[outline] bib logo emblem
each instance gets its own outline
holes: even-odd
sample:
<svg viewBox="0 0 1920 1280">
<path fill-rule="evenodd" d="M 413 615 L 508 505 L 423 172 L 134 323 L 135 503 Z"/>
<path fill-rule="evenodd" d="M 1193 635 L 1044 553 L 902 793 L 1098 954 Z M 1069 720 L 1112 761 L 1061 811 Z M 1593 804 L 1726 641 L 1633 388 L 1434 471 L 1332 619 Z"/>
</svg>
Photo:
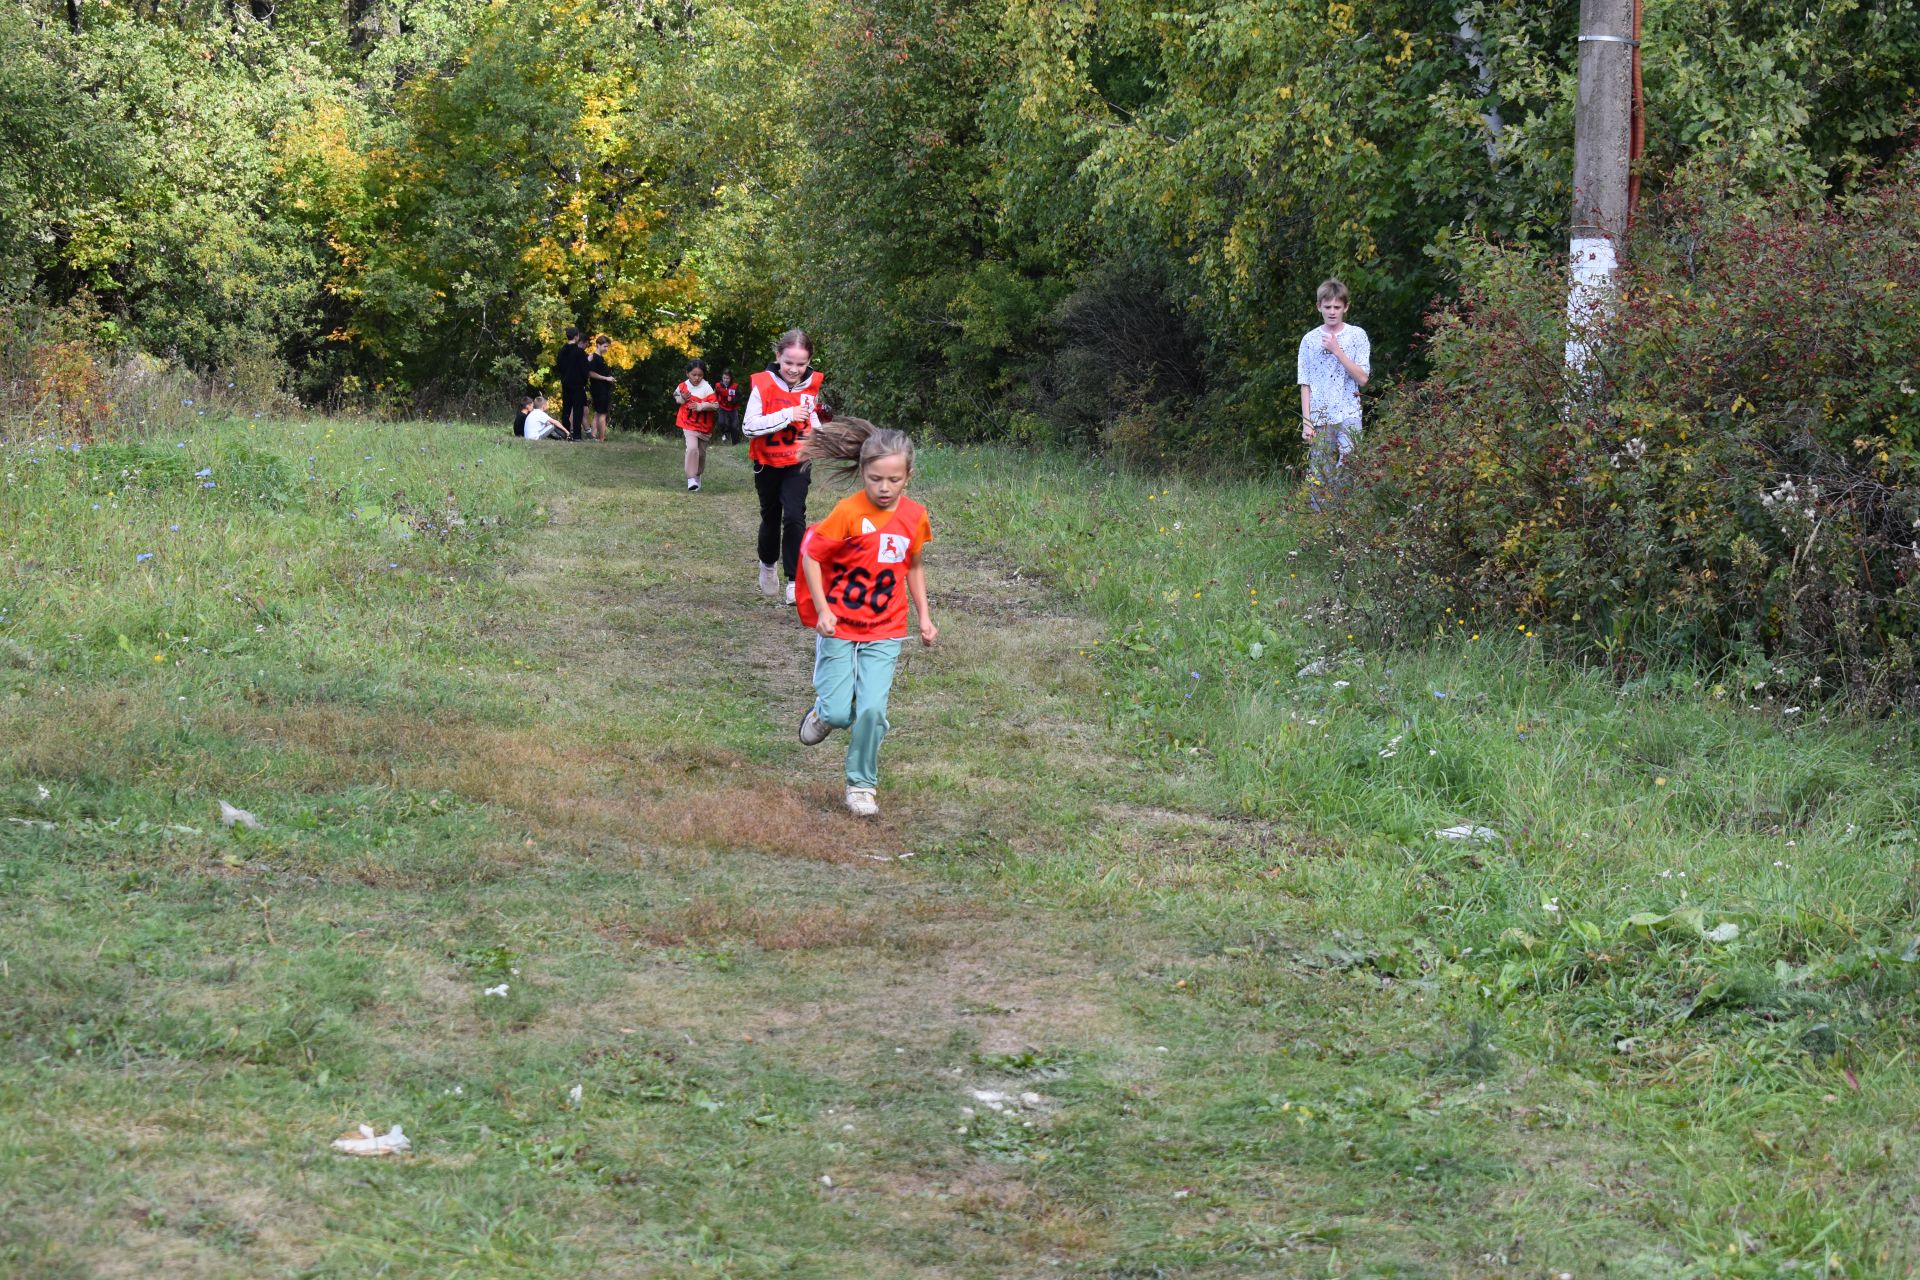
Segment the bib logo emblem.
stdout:
<svg viewBox="0 0 1920 1280">
<path fill-rule="evenodd" d="M 900 564 L 905 563 L 910 545 L 910 540 L 907 536 L 889 533 L 880 535 L 878 562 L 884 564 Z"/>
</svg>

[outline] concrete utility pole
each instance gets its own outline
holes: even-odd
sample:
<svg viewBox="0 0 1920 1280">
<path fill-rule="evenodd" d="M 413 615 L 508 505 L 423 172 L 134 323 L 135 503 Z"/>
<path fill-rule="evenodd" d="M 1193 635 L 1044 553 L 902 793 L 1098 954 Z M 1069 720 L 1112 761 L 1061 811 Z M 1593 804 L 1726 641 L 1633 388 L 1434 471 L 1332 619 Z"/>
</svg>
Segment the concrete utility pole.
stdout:
<svg viewBox="0 0 1920 1280">
<path fill-rule="evenodd" d="M 1636 41 L 1633 35 L 1635 0 L 1581 0 L 1575 135 L 1574 175 L 1568 308 L 1569 330 L 1566 358 L 1570 371 L 1585 373 L 1591 354 L 1591 328 L 1611 307 L 1618 261 L 1617 247 L 1626 230 L 1628 182 L 1632 124 L 1632 67 Z"/>
</svg>

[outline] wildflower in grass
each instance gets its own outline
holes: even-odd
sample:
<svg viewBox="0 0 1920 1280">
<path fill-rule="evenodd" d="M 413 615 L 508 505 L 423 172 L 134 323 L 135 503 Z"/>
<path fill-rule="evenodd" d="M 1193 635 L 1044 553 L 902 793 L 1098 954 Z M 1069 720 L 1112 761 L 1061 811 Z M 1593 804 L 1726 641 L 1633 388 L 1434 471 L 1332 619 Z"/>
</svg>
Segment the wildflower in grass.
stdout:
<svg viewBox="0 0 1920 1280">
<path fill-rule="evenodd" d="M 1550 899 L 1542 904 L 1542 909 L 1550 914 L 1558 915 L 1561 910 L 1557 897 Z"/>
<path fill-rule="evenodd" d="M 195 477 L 203 479 L 212 476 L 212 471 L 210 467 L 204 468 L 194 473 Z"/>
<path fill-rule="evenodd" d="M 169 532 L 180 532 L 180 525 L 176 523 L 169 525 Z"/>
<path fill-rule="evenodd" d="M 1657 787 L 1664 787 L 1667 783 L 1667 779 L 1663 776 L 1655 777 L 1654 784 Z"/>
<path fill-rule="evenodd" d="M 136 563 L 141 563 L 154 558 L 154 553 L 150 552 L 143 552 L 136 555 Z"/>
</svg>

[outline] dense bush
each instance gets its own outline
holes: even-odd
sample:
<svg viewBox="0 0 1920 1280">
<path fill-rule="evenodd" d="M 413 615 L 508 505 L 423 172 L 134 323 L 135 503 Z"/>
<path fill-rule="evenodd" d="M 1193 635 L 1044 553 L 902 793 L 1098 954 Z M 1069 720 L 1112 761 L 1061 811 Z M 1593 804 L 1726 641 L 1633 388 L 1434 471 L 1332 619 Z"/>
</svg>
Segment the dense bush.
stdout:
<svg viewBox="0 0 1920 1280">
<path fill-rule="evenodd" d="M 1607 324 L 1599 390 L 1588 396 L 1564 376 L 1564 262 L 1533 252 L 1482 247 L 1464 297 L 1432 320 L 1431 372 L 1382 407 L 1346 500 L 1327 519 L 1330 543 L 1358 594 L 1382 622 L 1405 631 L 1518 628 L 1564 650 L 1606 655 L 1627 669 L 1683 657 L 1727 666 L 1754 683 L 1850 690 L 1882 702 L 1916 698 L 1914 642 L 1920 598 L 1920 157 L 1906 156 L 1882 182 L 1843 202 L 1735 206 L 1697 184 L 1668 198 L 1629 242 L 1622 300 Z"/>
</svg>

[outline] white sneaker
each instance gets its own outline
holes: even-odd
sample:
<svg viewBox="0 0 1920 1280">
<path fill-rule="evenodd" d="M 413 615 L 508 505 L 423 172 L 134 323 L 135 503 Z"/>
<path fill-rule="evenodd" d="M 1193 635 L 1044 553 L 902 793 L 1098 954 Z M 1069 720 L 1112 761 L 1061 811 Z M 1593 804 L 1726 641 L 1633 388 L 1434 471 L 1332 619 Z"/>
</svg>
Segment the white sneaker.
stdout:
<svg viewBox="0 0 1920 1280">
<path fill-rule="evenodd" d="M 796 602 L 796 584 L 790 581 L 785 586 L 784 600 L 787 605 L 794 605 Z"/>
<path fill-rule="evenodd" d="M 759 588 L 762 594 L 770 597 L 779 594 L 779 582 L 777 569 L 774 565 L 762 563 L 759 568 Z"/>
<path fill-rule="evenodd" d="M 699 492 L 701 487 L 700 481 L 696 478 L 688 478 L 686 486 L 688 492 Z"/>
<path fill-rule="evenodd" d="M 799 726 L 798 735 L 800 743 L 809 746 L 816 745 L 825 740 L 832 731 L 832 726 L 819 715 L 817 706 L 809 708 Z"/>
<path fill-rule="evenodd" d="M 848 786 L 845 793 L 845 805 L 853 815 L 863 817 L 877 817 L 879 812 L 876 800 L 875 789 Z"/>
</svg>

